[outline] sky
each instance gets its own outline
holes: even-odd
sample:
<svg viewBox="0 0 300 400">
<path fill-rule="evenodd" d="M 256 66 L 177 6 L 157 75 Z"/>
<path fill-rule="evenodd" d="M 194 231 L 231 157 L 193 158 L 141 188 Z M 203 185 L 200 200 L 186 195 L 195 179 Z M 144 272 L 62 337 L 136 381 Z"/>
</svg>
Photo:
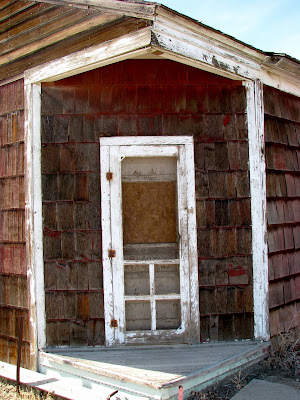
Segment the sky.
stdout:
<svg viewBox="0 0 300 400">
<path fill-rule="evenodd" d="M 287 54 L 300 60 L 300 0 L 160 0 L 156 1 L 164 5 L 234 37 L 261 50 Z"/>
</svg>

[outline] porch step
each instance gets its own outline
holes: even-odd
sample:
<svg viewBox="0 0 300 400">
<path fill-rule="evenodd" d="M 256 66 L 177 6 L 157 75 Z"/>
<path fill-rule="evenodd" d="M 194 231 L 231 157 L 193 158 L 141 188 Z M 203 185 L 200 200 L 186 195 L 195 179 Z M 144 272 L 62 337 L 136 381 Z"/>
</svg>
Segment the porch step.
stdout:
<svg viewBox="0 0 300 400">
<path fill-rule="evenodd" d="M 112 393 L 110 389 L 103 389 L 96 391 L 78 385 L 75 385 L 66 379 L 61 379 L 43 375 L 44 374 L 21 368 L 20 369 L 20 383 L 30 387 L 39 389 L 51 393 L 68 400 L 105 400 Z M 15 382 L 16 380 L 16 366 L 8 363 L 0 362 L 0 376 L 10 381 Z"/>
<path fill-rule="evenodd" d="M 43 351 L 39 353 L 40 363 L 40 371 L 47 376 L 66 382 L 74 388 L 87 388 L 98 396 L 97 399 L 106 399 L 108 395 L 117 390 L 119 391 L 111 398 L 118 400 L 136 400 L 141 399 L 162 400 L 177 399 L 179 386 L 183 387 L 185 400 L 191 392 L 201 390 L 213 384 L 240 369 L 256 363 L 266 357 L 269 347 L 269 343 L 247 341 L 243 342 L 205 344 L 190 346 L 184 345 L 164 346 L 130 347 L 109 349 L 105 348 L 91 349 L 59 349 L 49 352 Z M 93 398 L 89 396 L 89 400 Z"/>
</svg>

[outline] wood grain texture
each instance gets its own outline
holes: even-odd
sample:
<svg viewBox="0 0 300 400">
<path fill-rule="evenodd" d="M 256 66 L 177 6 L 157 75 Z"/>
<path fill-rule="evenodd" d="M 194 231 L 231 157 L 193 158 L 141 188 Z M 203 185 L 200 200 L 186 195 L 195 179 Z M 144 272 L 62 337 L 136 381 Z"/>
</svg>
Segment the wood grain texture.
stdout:
<svg viewBox="0 0 300 400">
<path fill-rule="evenodd" d="M 269 87 L 264 87 L 265 120 L 266 161 L 267 181 L 267 207 L 268 241 L 270 311 L 270 328 L 271 336 L 275 336 L 291 327 L 299 326 L 299 321 L 296 317 L 297 313 L 297 305 L 300 293 L 296 283 L 299 279 L 299 226 L 300 214 L 298 204 L 300 204 L 299 195 L 299 173 L 300 167 L 297 159 L 299 152 L 299 139 L 300 105 L 299 98 L 285 94 Z"/>
<path fill-rule="evenodd" d="M 0 94 L 1 99 L 0 106 L 0 210 L 0 320 L 0 360 L 16 365 L 17 359 L 17 345 L 19 333 L 19 325 L 20 317 L 24 316 L 24 329 L 22 351 L 22 367 L 30 368 L 30 337 L 28 303 L 28 283 L 27 274 L 25 228 L 26 224 L 25 217 L 24 144 L 24 84 L 23 79 L 0 87 Z"/>
<path fill-rule="evenodd" d="M 199 265 L 199 281 L 204 310 L 209 310 L 209 314 L 202 314 L 201 340 L 229 338 L 229 332 L 223 335 L 220 330 L 227 326 L 224 318 L 219 322 L 219 316 L 223 313 L 230 315 L 231 337 L 252 337 L 253 319 L 253 299 L 251 245 L 251 222 L 249 188 L 247 128 L 245 109 L 245 91 L 242 85 L 183 65 L 165 60 L 127 60 L 54 83 L 43 84 L 44 114 L 46 135 L 43 149 L 53 160 L 52 166 L 45 163 L 45 195 L 50 196 L 46 199 L 49 228 L 57 229 L 56 217 L 50 203 L 64 201 L 71 209 L 65 213 L 71 216 L 74 229 L 83 229 L 92 224 L 92 213 L 87 213 L 87 206 L 93 193 L 93 202 L 99 203 L 99 181 L 95 167 L 96 151 L 92 158 L 83 156 L 82 149 L 100 138 L 100 143 L 112 144 L 118 134 L 117 143 L 125 147 L 137 147 L 141 140 L 139 135 L 150 134 L 142 140 L 148 148 L 158 143 L 176 147 L 182 143 L 190 144 L 191 133 L 195 142 L 194 150 L 189 150 L 186 157 L 196 168 L 195 181 L 192 173 L 187 180 L 191 193 L 196 186 L 197 209 L 193 204 L 191 195 L 187 215 L 187 226 L 193 227 L 193 220 L 197 211 L 198 242 L 194 243 L 200 258 L 192 262 Z M 80 233 L 80 250 L 84 256 L 89 257 L 92 239 L 100 236 Z M 198 297 L 198 278 L 194 277 L 190 288 L 180 282 L 194 297 Z M 62 193 L 68 201 L 53 197 L 57 175 Z M 110 167 L 107 163 L 101 182 L 105 191 L 110 184 L 105 177 Z M 74 179 L 81 188 L 82 197 L 74 197 Z M 108 310 L 113 304 L 112 295 L 104 299 Z M 56 123 L 58 119 L 71 121 L 67 132 L 64 124 Z M 110 325 L 113 314 L 107 320 L 106 332 L 114 332 Z M 138 89 L 141 85 L 147 88 L 146 94 L 138 96 Z M 82 165 L 90 166 L 91 171 L 76 171 Z M 198 310 L 196 306 L 190 319 L 195 321 Z M 104 229 L 102 237 L 108 243 L 108 231 Z M 102 218 L 107 218 L 109 211 L 103 208 Z M 192 250 L 188 256 L 192 261 L 196 254 Z M 72 284 L 76 280 L 71 273 L 70 280 Z M 108 105 L 112 99 L 113 105 L 110 111 Z M 237 318 L 245 312 L 245 319 Z M 159 120 L 161 125 L 150 125 Z M 111 274 L 108 287 L 113 283 Z M 67 140 L 69 133 L 69 144 L 60 141 Z M 82 164 L 76 161 L 79 154 Z M 63 210 L 64 205 L 54 209 Z M 55 135 L 50 134 L 55 126 Z M 110 225 L 108 220 L 102 227 Z M 200 328 L 193 335 L 199 335 Z M 181 112 L 177 112 L 179 103 Z M 136 136 L 128 136 L 134 132 Z M 177 155 L 168 154 L 172 158 Z M 249 329 L 245 328 L 247 322 Z"/>
<path fill-rule="evenodd" d="M 176 217 L 176 186 L 175 182 L 123 182 L 122 187 L 123 223 L 123 238 L 124 244 L 133 243 L 167 243 L 176 242 L 176 232 L 177 228 Z"/>
</svg>

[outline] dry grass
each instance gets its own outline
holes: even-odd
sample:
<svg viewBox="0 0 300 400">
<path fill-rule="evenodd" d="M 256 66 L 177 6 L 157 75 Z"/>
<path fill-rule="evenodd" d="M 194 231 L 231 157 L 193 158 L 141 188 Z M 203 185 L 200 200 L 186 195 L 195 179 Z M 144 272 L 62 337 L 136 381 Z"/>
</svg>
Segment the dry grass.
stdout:
<svg viewBox="0 0 300 400">
<path fill-rule="evenodd" d="M 246 386 L 248 382 L 247 381 L 247 375 L 242 376 L 242 372 L 241 369 L 240 369 L 238 374 L 233 376 L 231 379 L 232 384 L 236 387 L 237 390 L 239 390 Z"/>
<path fill-rule="evenodd" d="M 55 398 L 49 393 L 43 393 L 26 387 L 22 385 L 19 389 L 16 384 L 10 383 L 6 381 L 0 381 L 0 399 L 3 400 L 54 400 Z"/>
<path fill-rule="evenodd" d="M 289 328 L 286 332 L 279 334 L 276 339 L 275 343 L 273 343 L 269 357 L 264 361 L 264 365 L 272 369 L 280 369 L 286 372 L 288 376 L 295 377 L 300 377 L 300 339 L 299 334 L 297 337 L 297 330 Z M 293 326 L 295 319 L 300 320 L 300 315 L 297 314 L 293 319 L 291 326 Z"/>
</svg>

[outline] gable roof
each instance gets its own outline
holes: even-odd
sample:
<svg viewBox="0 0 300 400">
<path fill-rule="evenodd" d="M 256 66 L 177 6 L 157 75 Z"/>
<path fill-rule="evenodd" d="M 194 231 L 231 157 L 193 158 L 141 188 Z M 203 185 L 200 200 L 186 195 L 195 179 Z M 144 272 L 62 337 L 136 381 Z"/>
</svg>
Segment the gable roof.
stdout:
<svg viewBox="0 0 300 400">
<path fill-rule="evenodd" d="M 52 60 L 57 59 L 93 46 L 98 45 L 135 32 L 144 31 L 147 27 L 150 36 L 149 45 L 163 51 L 174 53 L 186 58 L 197 58 L 205 66 L 208 56 L 210 68 L 223 69 L 225 76 L 227 72 L 247 77 L 247 65 L 253 67 L 254 63 L 264 68 L 274 70 L 281 74 L 287 74 L 298 80 L 300 75 L 300 61 L 284 54 L 266 53 L 238 40 L 233 37 L 177 12 L 159 3 L 136 0 L 2 0 L 0 7 L 0 80 L 17 76 L 28 69 Z M 245 64 L 244 73 L 238 66 L 241 59 Z M 229 63 L 224 62 L 224 54 Z M 253 79 L 251 73 L 248 78 Z"/>
</svg>

